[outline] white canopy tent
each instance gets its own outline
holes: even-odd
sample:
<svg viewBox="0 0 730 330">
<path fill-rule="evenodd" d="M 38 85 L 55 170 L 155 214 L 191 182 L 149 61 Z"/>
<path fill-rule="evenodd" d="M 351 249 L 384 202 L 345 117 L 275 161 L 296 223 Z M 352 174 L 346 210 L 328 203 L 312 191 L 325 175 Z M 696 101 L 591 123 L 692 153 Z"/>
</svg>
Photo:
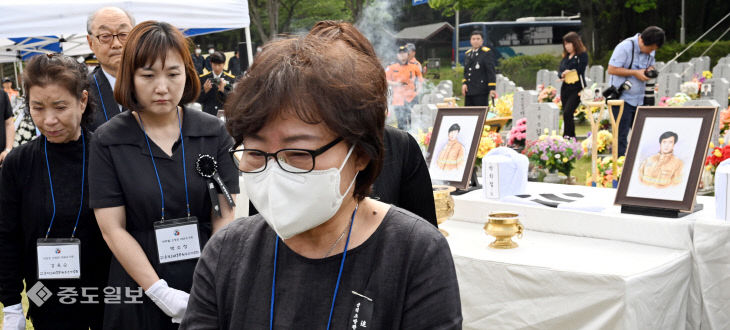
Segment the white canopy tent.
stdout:
<svg viewBox="0 0 730 330">
<path fill-rule="evenodd" d="M 0 29 L 0 63 L 17 61 L 20 56 L 25 56 L 31 53 L 47 53 L 63 51 L 66 55 L 79 55 L 91 53 L 86 40 L 86 23 L 88 15 L 97 9 L 108 6 L 115 6 L 125 9 L 135 17 L 136 22 L 151 20 L 165 21 L 181 29 L 189 36 L 240 28 L 246 28 L 249 63 L 253 61 L 249 30 L 250 20 L 247 0 L 122 0 L 115 1 L 105 0 L 23 0 L 21 1 L 0 1 L 0 11 L 3 15 L 2 29 Z"/>
</svg>

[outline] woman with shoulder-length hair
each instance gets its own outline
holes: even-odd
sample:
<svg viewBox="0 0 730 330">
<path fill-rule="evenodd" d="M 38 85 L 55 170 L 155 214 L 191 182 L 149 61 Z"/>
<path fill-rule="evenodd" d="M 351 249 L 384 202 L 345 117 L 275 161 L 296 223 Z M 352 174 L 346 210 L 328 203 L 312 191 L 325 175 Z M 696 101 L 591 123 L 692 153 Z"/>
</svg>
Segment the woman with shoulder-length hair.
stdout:
<svg viewBox="0 0 730 330">
<path fill-rule="evenodd" d="M 383 163 L 383 133 L 387 102 L 387 86 L 383 68 L 376 59 L 352 48 L 344 42 L 309 36 L 277 41 L 267 44 L 227 101 L 226 125 L 237 145 L 231 153 L 244 177 L 247 193 L 260 214 L 231 224 L 212 237 L 197 266 L 189 305 L 180 329 L 263 329 L 349 329 L 354 324 L 361 328 L 384 329 L 458 329 L 462 321 L 458 287 L 452 257 L 445 239 L 434 226 L 411 213 L 367 197 Z"/>
<path fill-rule="evenodd" d="M 74 59 L 57 54 L 35 56 L 26 65 L 23 76 L 24 88 L 27 92 L 26 111 L 41 133 L 41 136 L 12 150 L 8 155 L 0 172 L 0 275 L 0 301 L 4 306 L 3 329 L 26 329 L 21 300 L 24 279 L 30 301 L 28 315 L 36 329 L 100 329 L 103 321 L 104 301 L 103 296 L 108 274 L 110 253 L 104 242 L 89 204 L 88 183 L 89 144 L 92 137 L 88 130 L 93 117 L 93 107 L 89 99 L 89 86 L 86 67 Z"/>
<path fill-rule="evenodd" d="M 109 286 L 122 288 L 126 295 L 121 304 L 107 304 L 104 325 L 108 329 L 175 329 L 185 312 L 194 269 L 201 251 L 211 234 L 233 220 L 232 199 L 238 191 L 238 177 L 234 163 L 227 153 L 233 144 L 221 121 L 210 115 L 182 107 L 197 98 L 200 86 L 188 49 L 188 43 L 178 29 L 164 22 L 147 21 L 139 24 L 131 31 L 124 49 L 115 88 L 115 99 L 129 111 L 117 115 L 95 131 L 90 166 L 90 203 L 94 210 L 103 236 L 114 256 L 110 265 Z M 217 186 L 208 177 L 216 178 Z"/>
<path fill-rule="evenodd" d="M 563 112 L 564 132 L 562 136 L 575 137 L 574 112 L 580 104 L 580 98 L 579 94 L 585 84 L 585 73 L 588 63 L 588 55 L 579 35 L 575 32 L 569 32 L 563 38 L 563 57 L 559 65 L 558 76 L 563 82 L 561 86 L 560 96 L 562 103 Z"/>
</svg>

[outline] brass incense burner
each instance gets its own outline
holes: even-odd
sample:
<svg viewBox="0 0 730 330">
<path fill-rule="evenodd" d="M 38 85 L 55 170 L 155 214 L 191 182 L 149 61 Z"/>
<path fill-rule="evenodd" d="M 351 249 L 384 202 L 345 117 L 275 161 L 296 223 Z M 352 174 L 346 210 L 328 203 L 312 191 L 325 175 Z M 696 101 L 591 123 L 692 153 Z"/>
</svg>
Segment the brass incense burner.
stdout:
<svg viewBox="0 0 730 330">
<path fill-rule="evenodd" d="M 488 222 L 485 224 L 484 229 L 487 234 L 496 237 L 495 241 L 489 244 L 489 247 L 500 249 L 509 249 L 517 247 L 517 243 L 513 242 L 511 238 L 516 235 L 518 238 L 522 238 L 524 227 L 519 221 L 518 214 L 510 212 L 496 212 L 494 213 L 490 213 Z"/>
<path fill-rule="evenodd" d="M 450 194 L 457 189 L 454 187 L 443 185 L 432 185 L 437 221 L 439 225 L 445 221 L 449 218 L 454 214 L 454 202 L 453 198 Z M 444 236 L 448 236 L 448 233 L 442 229 L 438 229 Z"/>
</svg>

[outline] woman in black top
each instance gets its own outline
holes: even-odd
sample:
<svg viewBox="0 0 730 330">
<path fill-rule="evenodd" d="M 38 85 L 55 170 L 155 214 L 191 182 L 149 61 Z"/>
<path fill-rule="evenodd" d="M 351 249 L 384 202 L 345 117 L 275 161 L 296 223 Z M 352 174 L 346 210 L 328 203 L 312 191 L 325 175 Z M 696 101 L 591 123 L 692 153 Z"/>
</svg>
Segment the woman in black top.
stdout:
<svg viewBox="0 0 730 330">
<path fill-rule="evenodd" d="M 232 224 L 214 235 L 197 265 L 188 309 L 180 329 L 351 329 L 353 324 L 359 329 L 459 329 L 462 321 L 458 287 L 453 261 L 446 240 L 435 227 L 410 212 L 369 198 L 371 186 L 382 168 L 384 119 L 387 105 L 387 85 L 382 67 L 376 58 L 364 54 L 341 42 L 310 35 L 302 38 L 276 41 L 268 44 L 228 99 L 226 111 L 227 128 L 238 145 L 232 153 L 243 173 L 247 193 L 260 214 Z"/>
<path fill-rule="evenodd" d="M 201 251 L 211 234 L 233 220 L 233 208 L 222 194 L 216 192 L 216 184 L 211 183 L 212 191 L 208 190 L 208 179 L 200 174 L 212 175 L 215 169 L 230 193 L 238 193 L 238 177 L 232 160 L 227 152 L 234 143 L 217 118 L 201 112 L 182 108 L 197 97 L 200 87 L 185 39 L 177 29 L 167 23 L 148 21 L 139 24 L 131 31 L 123 52 L 115 93 L 116 100 L 130 111 L 117 115 L 94 132 L 95 139 L 91 146 L 90 177 L 90 205 L 94 208 L 101 231 L 114 256 L 110 265 L 109 285 L 119 287 L 138 297 L 139 304 L 127 299 L 121 304 L 107 304 L 103 326 L 108 329 L 175 329 L 185 311 L 194 268 Z M 214 205 L 219 205 L 220 215 L 214 209 Z"/>
<path fill-rule="evenodd" d="M 89 85 L 85 66 L 72 59 L 59 55 L 40 55 L 31 59 L 25 70 L 23 80 L 28 96 L 26 103 L 26 110 L 43 135 L 15 149 L 8 155 L 0 172 L 0 279 L 0 301 L 4 306 L 4 329 L 26 329 L 20 300 L 24 279 L 30 300 L 29 314 L 35 329 L 101 329 L 110 253 L 103 240 L 92 211 L 88 205 L 88 165 L 90 135 L 87 128 L 93 115 L 88 96 Z"/>
<path fill-rule="evenodd" d="M 563 82 L 561 86 L 561 98 L 563 110 L 564 130 L 563 136 L 575 137 L 574 112 L 580 104 L 580 98 L 579 94 L 584 86 L 585 82 L 584 74 L 588 64 L 588 55 L 579 35 L 575 32 L 569 32 L 563 38 L 563 44 L 564 48 L 563 55 L 559 68 L 558 75 Z"/>
</svg>

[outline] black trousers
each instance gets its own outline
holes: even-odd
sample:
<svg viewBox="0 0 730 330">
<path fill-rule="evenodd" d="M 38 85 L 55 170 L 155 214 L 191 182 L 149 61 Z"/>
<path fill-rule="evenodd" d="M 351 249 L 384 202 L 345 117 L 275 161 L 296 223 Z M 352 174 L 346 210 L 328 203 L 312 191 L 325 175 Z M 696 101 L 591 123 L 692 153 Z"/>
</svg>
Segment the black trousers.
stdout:
<svg viewBox="0 0 730 330">
<path fill-rule="evenodd" d="M 635 112 L 637 107 L 626 103 L 624 105 L 624 110 L 619 124 L 618 151 L 618 156 L 624 156 L 627 148 L 628 142 L 628 136 L 630 131 L 631 131 L 634 120 Z M 613 106 L 612 110 L 614 118 L 618 117 L 619 107 L 617 106 Z"/>
<path fill-rule="evenodd" d="M 465 106 L 487 106 L 488 104 L 489 94 L 483 94 L 481 95 L 466 95 L 465 98 Z"/>
<path fill-rule="evenodd" d="M 567 89 L 569 90 L 562 90 L 560 95 L 562 103 L 563 113 L 563 119 L 564 129 L 563 136 L 576 137 L 575 128 L 574 117 L 574 113 L 580 103 L 580 99 L 578 94 L 580 90 L 577 89 L 573 90 Z"/>
</svg>

